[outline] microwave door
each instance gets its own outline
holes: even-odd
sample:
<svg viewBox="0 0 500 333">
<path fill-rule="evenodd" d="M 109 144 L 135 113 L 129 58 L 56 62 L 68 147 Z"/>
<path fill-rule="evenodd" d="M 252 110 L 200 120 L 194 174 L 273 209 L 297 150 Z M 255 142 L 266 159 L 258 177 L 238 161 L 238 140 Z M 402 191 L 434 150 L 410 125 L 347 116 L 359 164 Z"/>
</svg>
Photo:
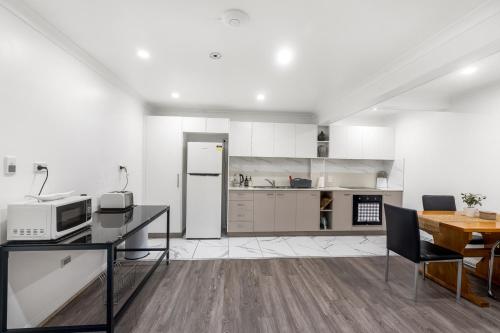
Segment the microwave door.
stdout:
<svg viewBox="0 0 500 333">
<path fill-rule="evenodd" d="M 87 211 L 87 206 L 85 201 L 81 201 L 70 204 L 56 207 L 56 221 L 57 219 L 56 231 L 59 233 L 77 227 L 82 224 L 83 224 L 89 220 L 89 217 Z"/>
</svg>

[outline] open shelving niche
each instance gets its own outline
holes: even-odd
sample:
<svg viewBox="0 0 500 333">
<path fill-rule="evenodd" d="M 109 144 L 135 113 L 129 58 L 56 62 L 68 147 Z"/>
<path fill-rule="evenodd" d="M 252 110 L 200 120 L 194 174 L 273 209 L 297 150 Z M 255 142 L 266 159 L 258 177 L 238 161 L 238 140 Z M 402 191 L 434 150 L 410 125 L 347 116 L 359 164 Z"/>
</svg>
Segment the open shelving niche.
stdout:
<svg viewBox="0 0 500 333">
<path fill-rule="evenodd" d="M 332 231 L 333 213 L 333 191 L 324 191 L 320 190 L 320 231 Z"/>
<path fill-rule="evenodd" d="M 330 139 L 329 126 L 324 126 L 320 125 L 319 127 L 318 125 L 317 140 L 317 157 L 320 158 L 328 158 L 329 154 L 329 141 Z M 319 140 L 319 136 L 322 131 L 325 135 L 325 136 L 324 140 Z M 325 152 L 324 153 L 320 154 L 320 149 Z"/>
</svg>

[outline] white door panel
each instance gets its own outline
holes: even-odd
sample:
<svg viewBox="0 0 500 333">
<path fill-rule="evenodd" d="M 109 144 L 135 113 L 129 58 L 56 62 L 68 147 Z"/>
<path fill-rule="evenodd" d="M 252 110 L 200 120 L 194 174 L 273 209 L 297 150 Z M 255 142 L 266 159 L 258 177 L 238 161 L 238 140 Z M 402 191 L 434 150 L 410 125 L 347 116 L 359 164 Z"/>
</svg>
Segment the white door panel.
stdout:
<svg viewBox="0 0 500 333">
<path fill-rule="evenodd" d="M 182 232 L 181 206 L 182 172 L 182 119 L 179 117 L 147 116 L 146 119 L 145 142 L 145 204 L 160 205 L 170 205 L 170 214 L 171 232 L 178 233 Z M 161 227 L 158 221 L 158 229 L 155 222 L 150 226 L 150 232 L 164 232 L 164 223 Z"/>
</svg>

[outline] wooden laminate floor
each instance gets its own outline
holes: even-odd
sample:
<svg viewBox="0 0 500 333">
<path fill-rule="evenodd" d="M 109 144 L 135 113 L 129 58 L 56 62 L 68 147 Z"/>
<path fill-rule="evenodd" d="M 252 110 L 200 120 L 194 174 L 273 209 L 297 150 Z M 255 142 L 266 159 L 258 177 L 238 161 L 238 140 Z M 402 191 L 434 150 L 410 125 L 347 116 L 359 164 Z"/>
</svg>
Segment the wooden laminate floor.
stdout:
<svg viewBox="0 0 500 333">
<path fill-rule="evenodd" d="M 384 332 L 500 332 L 500 303 L 495 300 L 489 308 L 480 308 L 464 300 L 459 304 L 455 304 L 453 293 L 428 280 L 420 281 L 419 299 L 416 304 L 411 298 L 413 265 L 397 257 L 391 258 L 390 284 L 386 284 L 383 278 L 385 258 L 381 257 L 365 257 L 361 258 L 327 258 L 232 260 L 175 261 L 167 268 L 163 265 L 153 276 L 151 281 L 127 312 L 117 327 L 117 332 L 123 333 L 136 332 L 144 333 L 163 332 Z M 485 293 L 483 280 L 476 280 L 477 287 Z"/>
</svg>

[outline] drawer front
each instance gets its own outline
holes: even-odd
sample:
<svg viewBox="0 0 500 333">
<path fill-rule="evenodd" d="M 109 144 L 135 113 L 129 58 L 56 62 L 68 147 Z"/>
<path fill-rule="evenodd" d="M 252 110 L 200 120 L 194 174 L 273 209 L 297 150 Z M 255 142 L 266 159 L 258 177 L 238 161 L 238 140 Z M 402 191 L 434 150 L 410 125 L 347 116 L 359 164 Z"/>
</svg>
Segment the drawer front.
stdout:
<svg viewBox="0 0 500 333">
<path fill-rule="evenodd" d="M 253 221 L 253 201 L 229 201 L 229 220 L 234 221 Z"/>
<path fill-rule="evenodd" d="M 248 191 L 232 190 L 234 191 L 229 191 L 229 200 L 235 201 L 238 200 L 245 200 L 243 201 L 253 200 L 253 193 L 252 191 Z"/>
<path fill-rule="evenodd" d="M 228 226 L 228 232 L 253 232 L 253 223 L 251 222 L 231 221 L 229 221 Z"/>
</svg>

